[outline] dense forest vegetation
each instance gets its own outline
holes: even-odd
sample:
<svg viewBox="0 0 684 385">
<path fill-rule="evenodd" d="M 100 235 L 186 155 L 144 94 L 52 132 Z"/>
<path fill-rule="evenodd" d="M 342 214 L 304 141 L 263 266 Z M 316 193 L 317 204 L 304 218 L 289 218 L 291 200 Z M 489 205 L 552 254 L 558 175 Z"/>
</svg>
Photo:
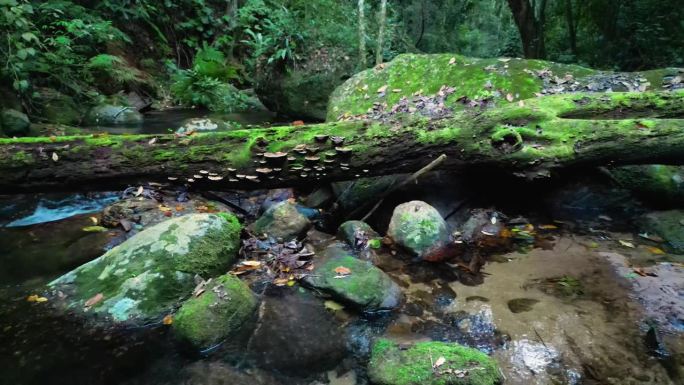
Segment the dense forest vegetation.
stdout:
<svg viewBox="0 0 684 385">
<path fill-rule="evenodd" d="M 589 0 L 438 0 L 348 1 L 320 0 L 161 0 L 49 1 L 0 0 L 0 29 L 5 37 L 0 47 L 3 106 L 25 111 L 33 120 L 77 125 L 88 107 L 100 103 L 126 104 L 125 95 L 131 91 L 160 107 L 175 104 L 206 107 L 218 111 L 236 111 L 250 107 L 250 96 L 242 90 L 253 89 L 271 110 L 298 118 L 323 119 L 328 93 L 353 73 L 406 52 L 421 53 L 451 52 L 474 57 L 504 56 L 538 58 L 605 69 L 634 70 L 683 65 L 684 53 L 684 11 L 679 1 Z M 308 100 L 302 102 L 300 93 L 308 94 Z"/>
</svg>

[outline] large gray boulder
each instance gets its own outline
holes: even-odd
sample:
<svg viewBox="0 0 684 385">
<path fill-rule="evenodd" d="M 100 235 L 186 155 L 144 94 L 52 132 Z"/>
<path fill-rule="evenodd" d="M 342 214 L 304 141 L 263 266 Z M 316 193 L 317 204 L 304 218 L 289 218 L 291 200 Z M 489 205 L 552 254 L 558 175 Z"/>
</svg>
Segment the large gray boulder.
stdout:
<svg viewBox="0 0 684 385">
<path fill-rule="evenodd" d="M 227 270 L 234 259 L 239 247 L 240 225 L 235 217 L 229 214 L 190 214 L 163 222 L 142 231 L 98 258 L 77 268 L 49 283 L 55 302 L 64 308 L 87 316 L 96 315 L 99 322 L 111 323 L 142 323 L 158 320 L 172 311 L 179 302 L 190 295 L 195 285 L 195 275 L 205 276 L 216 275 Z"/>
<path fill-rule="evenodd" d="M 84 120 L 85 125 L 103 126 L 112 125 L 137 125 L 143 122 L 143 116 L 135 108 L 127 106 L 108 104 L 101 104 L 90 109 L 87 114 Z"/>
</svg>

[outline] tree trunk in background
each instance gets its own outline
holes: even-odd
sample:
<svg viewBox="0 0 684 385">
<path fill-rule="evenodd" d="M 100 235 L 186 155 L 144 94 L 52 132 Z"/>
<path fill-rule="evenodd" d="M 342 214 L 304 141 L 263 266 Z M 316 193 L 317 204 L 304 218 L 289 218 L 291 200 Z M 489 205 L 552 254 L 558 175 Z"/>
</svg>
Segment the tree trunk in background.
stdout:
<svg viewBox="0 0 684 385">
<path fill-rule="evenodd" d="M 568 30 L 569 40 L 571 53 L 576 57 L 577 56 L 576 33 L 576 26 L 574 17 L 573 13 L 573 9 L 572 0 L 565 0 L 565 7 L 566 19 Z"/>
<path fill-rule="evenodd" d="M 381 3 L 378 21 L 379 23 L 379 29 L 377 41 L 376 56 L 376 65 L 382 64 L 383 60 L 383 52 L 384 38 L 386 19 L 386 14 L 387 0 L 381 0 Z"/>
<path fill-rule="evenodd" d="M 361 177 L 415 172 L 443 153 L 448 157 L 439 167 L 453 170 L 463 168 L 496 169 L 529 178 L 545 177 L 558 168 L 649 163 L 684 164 L 684 92 L 669 92 L 568 94 L 540 97 L 485 110 L 468 109 L 441 120 L 412 119 L 402 125 L 399 121 L 379 122 L 356 120 L 310 125 L 215 132 L 182 137 L 171 135 L 119 135 L 0 139 L 0 191 L 4 193 L 66 190 L 75 191 L 100 190 L 151 181 L 186 184 L 195 189 L 212 190 L 239 188 L 252 189 L 315 184 Z"/>
<path fill-rule="evenodd" d="M 535 15 L 535 10 L 528 0 L 507 0 L 512 13 L 522 41 L 524 55 L 526 58 L 541 59 L 545 57 L 544 32 L 544 25 L 543 27 L 546 1 L 542 0 L 540 7 L 539 16 Z"/>
<path fill-rule="evenodd" d="M 366 43 L 365 20 L 364 9 L 365 7 L 364 0 L 358 0 L 358 22 L 359 44 L 359 64 L 361 69 L 363 70 L 367 68 L 366 49 Z"/>
</svg>

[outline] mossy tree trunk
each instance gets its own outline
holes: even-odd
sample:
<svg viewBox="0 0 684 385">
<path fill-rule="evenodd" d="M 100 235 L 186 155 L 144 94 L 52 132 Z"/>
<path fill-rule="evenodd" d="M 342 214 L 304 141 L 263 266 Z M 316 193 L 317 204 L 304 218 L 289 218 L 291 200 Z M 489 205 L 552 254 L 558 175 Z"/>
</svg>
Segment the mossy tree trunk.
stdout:
<svg viewBox="0 0 684 385">
<path fill-rule="evenodd" d="M 528 178 L 545 177 L 558 168 L 568 167 L 649 163 L 684 164 L 684 90 L 671 92 L 651 93 L 566 94 L 529 99 L 490 109 L 468 109 L 446 119 L 430 120 L 414 115 L 404 116 L 388 122 L 346 121 L 305 126 L 293 126 L 200 134 L 179 138 L 169 135 L 75 136 L 71 137 L 0 139 L 0 189 L 3 193 L 42 190 L 103 188 L 150 181 L 184 183 L 200 189 L 257 188 L 316 183 L 320 181 L 352 179 L 356 177 L 410 172 L 420 169 L 442 153 L 448 157 L 440 168 L 486 167 L 504 169 Z"/>
</svg>

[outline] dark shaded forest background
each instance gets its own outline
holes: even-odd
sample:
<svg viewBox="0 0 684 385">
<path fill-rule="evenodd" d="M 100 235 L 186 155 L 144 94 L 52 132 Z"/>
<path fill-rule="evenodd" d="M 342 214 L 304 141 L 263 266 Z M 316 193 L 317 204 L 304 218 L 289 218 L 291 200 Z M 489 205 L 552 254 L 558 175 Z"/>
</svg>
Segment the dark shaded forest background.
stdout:
<svg viewBox="0 0 684 385">
<path fill-rule="evenodd" d="M 74 124 L 67 118 L 50 116 L 41 103 L 58 95 L 79 106 L 94 105 L 132 91 L 155 100 L 160 105 L 200 105 L 216 111 L 238 110 L 249 102 L 244 90 L 253 88 L 272 110 L 279 110 L 277 93 L 311 89 L 327 93 L 351 74 L 402 53 L 429 53 L 448 52 L 477 57 L 512 56 L 544 59 L 610 70 L 636 70 L 683 65 L 684 58 L 684 9 L 680 0 L 376 0 L 161 0 L 49 1 L 0 0 L 0 72 L 3 107 L 23 109 L 34 119 Z"/>
</svg>

